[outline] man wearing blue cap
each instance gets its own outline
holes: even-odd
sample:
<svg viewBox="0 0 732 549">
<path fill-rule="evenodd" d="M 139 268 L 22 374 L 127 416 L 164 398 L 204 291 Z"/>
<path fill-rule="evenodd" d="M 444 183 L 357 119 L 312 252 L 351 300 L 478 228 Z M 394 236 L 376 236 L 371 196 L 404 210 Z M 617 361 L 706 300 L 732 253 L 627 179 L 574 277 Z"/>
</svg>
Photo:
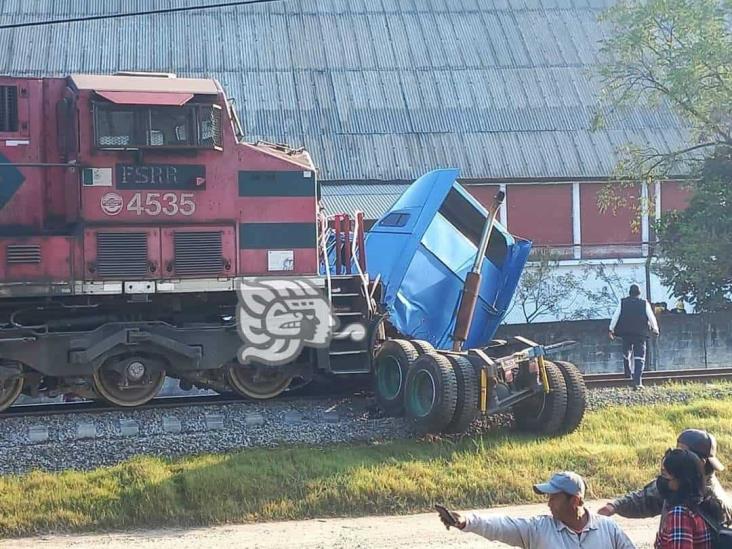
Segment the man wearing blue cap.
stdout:
<svg viewBox="0 0 732 549">
<path fill-rule="evenodd" d="M 630 549 L 636 547 L 613 519 L 594 514 L 584 507 L 585 483 L 581 476 L 573 472 L 561 472 L 555 474 L 546 482 L 534 485 L 533 489 L 538 494 L 545 494 L 549 496 L 548 504 L 551 514 L 538 516 L 526 519 L 503 516 L 482 516 L 470 513 L 463 518 L 459 514 L 445 510 L 439 514 L 442 521 L 447 527 L 453 526 L 463 531 L 477 534 L 490 540 L 499 541 L 512 546 L 528 549 Z"/>
</svg>

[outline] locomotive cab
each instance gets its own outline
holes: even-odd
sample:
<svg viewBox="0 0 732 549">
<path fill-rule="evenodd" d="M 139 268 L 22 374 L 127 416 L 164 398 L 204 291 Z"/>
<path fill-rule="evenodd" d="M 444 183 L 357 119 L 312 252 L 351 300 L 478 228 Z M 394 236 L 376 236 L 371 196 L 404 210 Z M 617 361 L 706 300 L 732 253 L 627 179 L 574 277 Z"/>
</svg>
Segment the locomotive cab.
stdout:
<svg viewBox="0 0 732 549">
<path fill-rule="evenodd" d="M 74 392 L 126 406 L 143 404 L 157 393 L 167 374 L 188 385 L 236 392 L 256 398 L 272 397 L 288 387 L 296 372 L 328 364 L 306 349 L 289 370 L 243 366 L 234 360 L 242 341 L 235 326 L 237 282 L 257 277 L 277 277 L 296 281 L 308 278 L 325 287 L 318 273 L 319 196 L 316 171 L 306 150 L 263 142 L 245 143 L 240 123 L 220 84 L 212 79 L 183 78 L 165 74 L 120 73 L 112 75 L 73 75 L 63 78 L 0 78 L 0 276 L 0 410 L 14 401 L 20 386 L 27 394 Z"/>
</svg>

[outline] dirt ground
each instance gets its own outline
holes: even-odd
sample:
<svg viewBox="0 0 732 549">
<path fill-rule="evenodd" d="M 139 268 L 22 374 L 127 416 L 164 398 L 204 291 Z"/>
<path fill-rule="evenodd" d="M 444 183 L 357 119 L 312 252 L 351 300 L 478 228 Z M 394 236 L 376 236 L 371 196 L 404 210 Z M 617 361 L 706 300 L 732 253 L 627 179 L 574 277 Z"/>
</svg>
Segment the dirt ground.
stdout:
<svg viewBox="0 0 732 549">
<path fill-rule="evenodd" d="M 50 536 L 0 541 L 0 549 L 50 549 L 61 548 L 86 549 L 119 549 L 133 547 L 137 549 L 269 548 L 274 549 L 289 549 L 295 547 L 306 549 L 364 549 L 368 548 L 435 549 L 443 547 L 480 548 L 492 548 L 509 547 L 504 544 L 488 541 L 474 534 L 467 534 L 451 529 L 447 531 L 434 513 L 407 516 L 373 517 L 346 519 L 321 519 L 302 521 L 279 522 L 191 529 L 176 529 L 79 536 Z M 624 519 L 618 516 L 616 520 L 639 548 L 647 549 L 652 547 L 659 519 Z M 548 513 L 547 505 L 528 505 L 480 510 L 487 514 L 509 514 L 522 517 Z M 587 505 L 593 510 L 598 509 L 605 502 L 591 502 Z"/>
</svg>

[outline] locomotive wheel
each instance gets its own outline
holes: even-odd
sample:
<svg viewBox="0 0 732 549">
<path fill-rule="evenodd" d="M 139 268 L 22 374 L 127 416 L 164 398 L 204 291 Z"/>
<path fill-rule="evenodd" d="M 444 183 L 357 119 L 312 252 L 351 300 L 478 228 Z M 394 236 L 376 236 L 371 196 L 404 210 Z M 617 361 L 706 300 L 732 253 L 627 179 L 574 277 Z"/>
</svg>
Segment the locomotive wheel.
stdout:
<svg viewBox="0 0 732 549">
<path fill-rule="evenodd" d="M 463 356 L 448 356 L 449 359 L 455 372 L 457 381 L 457 400 L 455 413 L 451 421 L 444 431 L 448 433 L 460 433 L 465 432 L 476 418 L 479 410 L 480 384 L 478 373 L 469 360 Z"/>
<path fill-rule="evenodd" d="M 423 340 L 407 340 L 415 349 L 419 355 L 426 354 L 424 353 L 432 352 L 435 350 L 432 344 L 427 341 Z"/>
<path fill-rule="evenodd" d="M 0 381 L 0 411 L 3 411 L 11 406 L 22 392 L 23 385 L 24 381 L 22 377 L 12 378 Z"/>
<path fill-rule="evenodd" d="M 564 422 L 567 411 L 567 386 L 562 373 L 557 365 L 545 360 L 545 366 L 550 389 L 548 394 L 541 392 L 532 397 L 517 404 L 513 408 L 517 429 L 543 435 L 554 435 L 559 433 Z"/>
<path fill-rule="evenodd" d="M 407 373 L 418 356 L 417 352 L 410 342 L 398 339 L 386 341 L 380 348 L 374 359 L 374 390 L 379 407 L 388 415 L 400 417 L 404 412 L 404 406 L 403 397 Z"/>
<path fill-rule="evenodd" d="M 133 407 L 142 405 L 153 399 L 158 393 L 164 384 L 166 377 L 165 369 L 146 364 L 144 360 L 127 359 L 120 372 L 119 363 L 109 361 L 97 369 L 93 375 L 93 384 L 95 393 L 111 404 L 122 407 Z"/>
<path fill-rule="evenodd" d="M 561 434 L 568 434 L 576 430 L 582 421 L 586 410 L 586 397 L 587 391 L 583 375 L 575 365 L 568 362 L 554 360 L 553 363 L 557 365 L 562 372 L 567 388 L 567 410 L 563 424 L 560 431 Z"/>
<path fill-rule="evenodd" d="M 245 367 L 237 363 L 233 365 L 228 369 L 227 378 L 229 383 L 236 393 L 243 397 L 258 400 L 272 399 L 284 392 L 290 385 L 294 377 L 279 369 L 266 367 L 260 368 Z"/>
<path fill-rule="evenodd" d="M 456 374 L 450 362 L 446 357 L 435 352 L 431 352 L 420 356 L 414 363 L 407 374 L 407 378 L 405 390 L 405 404 L 407 416 L 413 421 L 418 430 L 422 433 L 442 433 L 450 423 L 455 415 L 458 396 L 458 384 Z"/>
</svg>

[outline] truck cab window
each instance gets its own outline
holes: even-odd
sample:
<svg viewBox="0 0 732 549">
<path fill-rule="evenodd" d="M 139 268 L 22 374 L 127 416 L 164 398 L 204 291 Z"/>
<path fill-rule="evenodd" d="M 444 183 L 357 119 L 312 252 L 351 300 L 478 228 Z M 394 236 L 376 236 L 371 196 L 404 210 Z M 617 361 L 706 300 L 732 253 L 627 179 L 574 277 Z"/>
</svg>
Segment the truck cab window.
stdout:
<svg viewBox="0 0 732 549">
<path fill-rule="evenodd" d="M 439 210 L 440 214 L 462 234 L 466 237 L 477 247 L 480 242 L 486 218 L 465 198 L 453 188 L 449 191 L 448 195 Z M 506 239 L 499 231 L 494 230 L 491 234 L 485 256 L 490 261 L 498 268 L 502 268 L 505 261 L 508 250 Z"/>
</svg>

